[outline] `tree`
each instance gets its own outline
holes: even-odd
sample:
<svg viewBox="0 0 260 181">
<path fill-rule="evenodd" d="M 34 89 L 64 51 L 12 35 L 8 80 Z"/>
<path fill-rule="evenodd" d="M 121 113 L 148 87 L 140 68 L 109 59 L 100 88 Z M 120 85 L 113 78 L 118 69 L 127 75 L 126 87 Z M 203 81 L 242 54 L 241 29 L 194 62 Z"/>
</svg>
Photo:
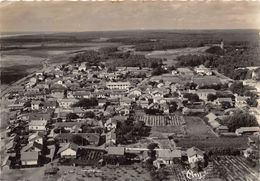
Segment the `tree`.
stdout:
<svg viewBox="0 0 260 181">
<path fill-rule="evenodd" d="M 89 145 L 89 141 L 82 137 L 83 136 L 77 135 L 73 135 L 71 139 L 72 142 L 78 145 L 83 145 L 81 146 Z"/>
<path fill-rule="evenodd" d="M 176 111 L 178 107 L 177 103 L 173 101 L 169 103 L 169 112 L 172 113 Z"/>
<path fill-rule="evenodd" d="M 207 96 L 207 100 L 212 102 L 217 99 L 217 96 L 214 94 L 208 94 Z"/>
<path fill-rule="evenodd" d="M 86 111 L 83 117 L 86 118 L 95 118 L 95 113 L 91 111 L 87 111 L 87 113 Z"/>
<path fill-rule="evenodd" d="M 234 82 L 230 87 L 230 89 L 232 92 L 237 94 L 241 96 L 244 95 L 245 89 L 245 88 L 242 82 Z"/>
<path fill-rule="evenodd" d="M 249 97 L 251 98 L 247 99 L 247 104 L 252 107 L 257 107 L 258 105 L 257 98 L 255 97 Z"/>
<path fill-rule="evenodd" d="M 185 93 L 184 96 L 184 98 L 186 98 L 191 102 L 198 102 L 199 100 L 199 96 L 197 94 L 189 93 Z"/>
<path fill-rule="evenodd" d="M 258 124 L 254 115 L 250 114 L 247 112 L 238 111 L 231 115 L 226 118 L 223 122 L 226 123 L 229 129 L 229 131 L 233 132 L 237 129 L 241 127 L 247 127 L 258 126 Z"/>
<path fill-rule="evenodd" d="M 70 121 L 70 120 L 79 118 L 79 116 L 77 114 L 73 113 L 68 113 L 66 116 L 66 120 Z"/>
<path fill-rule="evenodd" d="M 78 102 L 71 106 L 74 107 L 81 107 L 88 108 L 93 107 L 98 105 L 98 100 L 95 98 L 88 98 L 90 99 L 86 98 L 84 98 L 78 101 Z"/>
</svg>

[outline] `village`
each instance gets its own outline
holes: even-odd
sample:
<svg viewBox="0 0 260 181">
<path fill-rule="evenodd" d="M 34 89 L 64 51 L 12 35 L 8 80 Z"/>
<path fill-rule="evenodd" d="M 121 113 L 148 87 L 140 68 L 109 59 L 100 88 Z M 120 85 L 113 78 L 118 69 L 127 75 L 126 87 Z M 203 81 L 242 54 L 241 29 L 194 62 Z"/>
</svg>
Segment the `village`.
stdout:
<svg viewBox="0 0 260 181">
<path fill-rule="evenodd" d="M 149 67 L 126 66 L 110 68 L 102 61 L 93 64 L 83 61 L 50 66 L 37 72 L 21 84 L 13 87 L 3 98 L 7 103 L 10 115 L 5 133 L 0 140 L 4 143 L 2 165 L 3 175 L 8 172 L 11 176 L 12 170 L 26 170 L 44 168 L 39 176 L 39 180 L 52 179 L 74 180 L 74 175 L 80 180 L 96 179 L 111 180 L 128 180 L 132 179 L 145 180 L 163 179 L 172 177 L 178 180 L 189 180 L 195 175 L 200 175 L 201 179 L 254 180 L 258 179 L 259 156 L 258 154 L 260 129 L 255 117 L 251 110 L 252 102 L 256 94 L 259 95 L 259 85 L 252 88 L 247 96 L 238 95 L 235 90 L 242 86 L 254 85 L 254 71 L 250 81 L 236 82 L 213 69 L 200 65 L 193 68 L 187 67 L 170 67 L 162 63 L 153 68 Z M 128 170 L 136 170 L 136 176 L 132 175 L 128 178 L 117 176 L 113 177 L 112 170 L 116 167 L 132 167 L 123 171 L 125 176 Z M 249 121 L 239 125 L 236 121 L 238 117 Z M 230 169 L 230 164 L 236 163 L 235 169 Z M 80 172 L 75 173 L 77 168 L 82 168 Z M 102 168 L 109 170 L 106 175 Z M 146 177 L 139 176 L 145 173 Z M 147 177 L 148 172 L 151 176 Z"/>
</svg>

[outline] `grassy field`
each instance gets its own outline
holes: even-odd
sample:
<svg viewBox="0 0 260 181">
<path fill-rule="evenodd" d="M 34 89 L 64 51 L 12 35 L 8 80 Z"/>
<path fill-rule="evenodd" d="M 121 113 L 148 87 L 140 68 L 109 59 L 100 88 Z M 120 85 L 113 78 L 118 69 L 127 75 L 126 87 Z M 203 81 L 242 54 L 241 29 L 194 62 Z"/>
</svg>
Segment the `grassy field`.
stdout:
<svg viewBox="0 0 260 181">
<path fill-rule="evenodd" d="M 188 116 L 184 118 L 186 123 L 186 131 L 188 136 L 193 137 L 199 137 L 203 139 L 203 138 L 212 137 L 216 137 L 216 136 L 208 125 L 206 125 L 202 119 L 198 117 L 188 117 Z"/>
</svg>

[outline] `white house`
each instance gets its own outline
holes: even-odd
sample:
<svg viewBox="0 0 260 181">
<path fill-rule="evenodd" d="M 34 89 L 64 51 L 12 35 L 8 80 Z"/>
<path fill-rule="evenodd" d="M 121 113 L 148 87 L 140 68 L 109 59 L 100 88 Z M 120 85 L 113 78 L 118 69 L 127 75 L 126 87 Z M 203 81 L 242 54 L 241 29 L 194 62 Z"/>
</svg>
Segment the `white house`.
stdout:
<svg viewBox="0 0 260 181">
<path fill-rule="evenodd" d="M 168 165 L 174 164 L 174 160 L 179 159 L 181 159 L 182 155 L 182 154 L 181 150 L 176 150 L 164 149 L 161 149 L 157 150 L 157 160 L 154 161 L 153 164 L 155 167 L 160 168 L 163 166 Z"/>
<path fill-rule="evenodd" d="M 75 104 L 78 100 L 76 99 L 70 98 L 66 98 L 68 99 L 59 99 L 58 102 L 60 107 L 67 109 L 71 107 L 71 105 Z"/>
<path fill-rule="evenodd" d="M 31 109 L 34 110 L 39 110 L 40 108 L 41 101 L 34 101 L 34 99 L 31 103 Z"/>
<path fill-rule="evenodd" d="M 31 122 L 30 120 L 29 126 L 29 130 L 32 131 L 46 131 L 47 120 L 32 120 Z"/>
<path fill-rule="evenodd" d="M 190 164 L 193 164 L 199 161 L 204 161 L 204 155 L 203 151 L 202 151 L 199 149 L 195 147 L 191 147 L 193 148 L 189 148 L 187 151 L 188 161 Z"/>
<path fill-rule="evenodd" d="M 127 89 L 128 90 L 130 86 L 130 82 L 108 82 L 107 81 L 106 86 L 108 89 L 113 89 L 111 90 L 116 89 Z"/>
<path fill-rule="evenodd" d="M 63 158 L 76 158 L 77 150 L 78 150 L 78 146 L 76 144 L 72 143 L 68 143 L 64 145 L 59 149 L 58 154 L 61 154 L 59 155 Z"/>
<path fill-rule="evenodd" d="M 205 65 L 200 65 L 199 67 L 195 67 L 194 70 L 197 74 L 204 75 L 209 75 L 207 76 L 212 75 L 212 71 L 204 66 Z"/>
</svg>

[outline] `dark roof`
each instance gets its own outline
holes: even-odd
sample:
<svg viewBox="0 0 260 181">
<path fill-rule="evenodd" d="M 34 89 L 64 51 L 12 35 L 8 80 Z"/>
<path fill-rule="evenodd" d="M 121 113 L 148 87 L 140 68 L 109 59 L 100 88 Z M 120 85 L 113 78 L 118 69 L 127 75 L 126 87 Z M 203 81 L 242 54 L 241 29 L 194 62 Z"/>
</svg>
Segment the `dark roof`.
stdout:
<svg viewBox="0 0 260 181">
<path fill-rule="evenodd" d="M 203 156 L 204 153 L 202 153 L 204 152 L 199 149 L 195 147 L 190 147 L 192 148 L 187 149 L 187 156 L 190 157 L 191 157 L 197 154 Z"/>
</svg>

